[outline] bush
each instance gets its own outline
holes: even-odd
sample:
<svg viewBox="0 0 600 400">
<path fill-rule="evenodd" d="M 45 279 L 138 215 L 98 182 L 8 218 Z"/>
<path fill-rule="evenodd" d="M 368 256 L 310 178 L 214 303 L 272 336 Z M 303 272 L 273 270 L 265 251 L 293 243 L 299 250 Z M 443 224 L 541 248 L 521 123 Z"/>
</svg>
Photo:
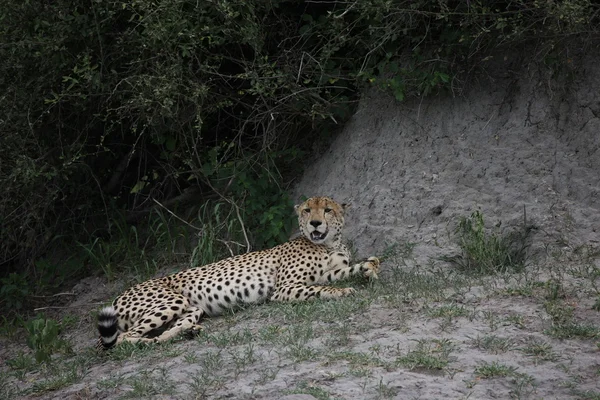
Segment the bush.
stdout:
<svg viewBox="0 0 600 400">
<path fill-rule="evenodd" d="M 442 257 L 442 260 L 450 262 L 465 272 L 484 275 L 500 272 L 518 272 L 524 269 L 527 258 L 528 240 L 530 229 L 524 225 L 523 230 L 506 233 L 497 232 L 491 233 L 486 233 L 483 215 L 480 211 L 474 211 L 469 218 L 462 218 L 456 231 L 461 249 L 461 254 Z"/>
<path fill-rule="evenodd" d="M 327 138 L 350 115 L 358 86 L 372 85 L 391 91 L 398 99 L 445 90 L 459 90 L 464 77 L 499 50 L 535 43 L 541 59 L 565 60 L 565 43 L 597 36 L 598 6 L 586 0 L 557 2 L 517 1 L 454 2 L 369 0 L 356 2 L 306 2 L 298 0 L 219 0 L 208 2 L 183 0 L 143 1 L 0 1 L 0 131 L 0 225 L 0 264 L 35 268 L 34 261 L 60 239 L 88 241 L 111 234 L 112 220 L 124 217 L 129 224 L 140 223 L 156 206 L 155 200 L 172 210 L 217 199 L 232 207 L 234 219 L 242 218 L 245 233 L 256 232 L 254 247 L 267 246 L 287 236 L 293 217 L 284 210 L 286 185 L 299 172 L 298 165 L 306 151 L 313 151 L 315 138 Z M 240 223 L 236 239 L 245 239 Z"/>
<path fill-rule="evenodd" d="M 61 327 L 60 323 L 52 319 L 46 318 L 42 315 L 39 315 L 35 318 L 26 322 L 24 327 L 27 333 L 27 344 L 34 352 L 35 359 L 38 363 L 50 361 L 53 353 L 60 351 L 70 352 L 71 349 L 68 343 L 59 337 Z"/>
</svg>

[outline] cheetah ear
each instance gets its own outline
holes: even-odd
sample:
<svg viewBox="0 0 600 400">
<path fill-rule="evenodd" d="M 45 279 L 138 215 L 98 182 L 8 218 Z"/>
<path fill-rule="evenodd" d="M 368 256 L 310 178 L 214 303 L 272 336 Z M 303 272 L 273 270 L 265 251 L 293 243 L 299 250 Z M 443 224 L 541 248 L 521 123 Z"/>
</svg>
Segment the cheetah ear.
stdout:
<svg viewBox="0 0 600 400">
<path fill-rule="evenodd" d="M 344 211 L 348 210 L 347 209 L 351 208 L 351 204 L 347 203 L 342 203 L 341 206 Z"/>
<path fill-rule="evenodd" d="M 300 205 L 296 205 L 295 204 L 294 209 L 297 215 L 298 214 L 299 216 L 300 212 Z"/>
</svg>

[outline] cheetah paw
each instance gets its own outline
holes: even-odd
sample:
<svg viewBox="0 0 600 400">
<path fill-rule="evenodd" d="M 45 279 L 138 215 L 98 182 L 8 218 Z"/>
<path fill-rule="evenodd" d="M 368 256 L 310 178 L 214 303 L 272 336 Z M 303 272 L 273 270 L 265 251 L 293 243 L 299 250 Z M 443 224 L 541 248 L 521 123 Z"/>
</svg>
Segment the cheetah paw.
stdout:
<svg viewBox="0 0 600 400">
<path fill-rule="evenodd" d="M 380 264 L 380 260 L 376 257 L 369 257 L 365 263 L 365 268 L 367 269 L 365 272 L 365 276 L 368 277 L 372 279 L 378 279 L 378 275 Z"/>
<path fill-rule="evenodd" d="M 197 324 L 193 324 L 187 331 L 186 329 L 185 336 L 188 338 L 193 338 L 199 335 L 200 335 L 203 330 L 202 326 Z"/>
<path fill-rule="evenodd" d="M 341 289 L 343 296 L 348 296 L 352 295 L 356 293 L 356 289 L 352 288 L 345 288 Z"/>
</svg>

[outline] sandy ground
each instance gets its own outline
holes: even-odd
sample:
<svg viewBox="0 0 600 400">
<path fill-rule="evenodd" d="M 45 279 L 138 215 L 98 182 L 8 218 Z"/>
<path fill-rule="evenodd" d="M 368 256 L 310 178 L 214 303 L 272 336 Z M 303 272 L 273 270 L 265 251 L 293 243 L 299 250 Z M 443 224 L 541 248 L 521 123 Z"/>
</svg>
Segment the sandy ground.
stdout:
<svg viewBox="0 0 600 400">
<path fill-rule="evenodd" d="M 60 358 L 51 367 L 31 368 L 21 373 L 3 363 L 0 397 L 57 399 L 182 398 L 272 399 L 511 399 L 600 399 L 600 312 L 594 309 L 600 284 L 600 117 L 598 56 L 574 60 L 578 67 L 564 79 L 548 80 L 548 72 L 534 67 L 521 67 L 519 59 L 509 59 L 459 97 L 441 96 L 399 104 L 382 93 L 368 92 L 351 120 L 327 152 L 314 161 L 295 189 L 296 196 L 327 195 L 350 204 L 346 233 L 360 257 L 389 253 L 379 282 L 352 282 L 359 294 L 339 302 L 316 302 L 305 305 L 268 304 L 207 321 L 204 334 L 161 346 L 125 348 L 108 356 L 97 356 L 88 350 L 95 338 L 92 310 L 118 293 L 119 285 L 108 285 L 100 278 L 89 278 L 74 289 L 78 295 L 63 314 L 78 315 L 77 323 L 66 334 L 78 355 Z M 438 257 L 457 252 L 455 228 L 459 219 L 481 209 L 489 228 L 510 229 L 525 225 L 534 228 L 527 271 L 484 279 L 460 275 Z M 25 346 L 2 340 L 1 358 L 14 359 Z"/>
</svg>

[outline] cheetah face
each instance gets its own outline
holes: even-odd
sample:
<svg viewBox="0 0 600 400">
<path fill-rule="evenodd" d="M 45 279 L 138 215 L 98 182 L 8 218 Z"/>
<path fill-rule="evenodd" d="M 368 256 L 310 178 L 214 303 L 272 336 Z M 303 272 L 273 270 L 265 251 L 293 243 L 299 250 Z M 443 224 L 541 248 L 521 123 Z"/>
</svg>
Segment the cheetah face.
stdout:
<svg viewBox="0 0 600 400">
<path fill-rule="evenodd" d="M 327 197 L 314 197 L 308 199 L 300 205 L 296 205 L 295 209 L 298 216 L 299 227 L 304 236 L 316 244 L 329 244 L 337 238 L 341 232 L 344 222 L 344 211 L 347 206 L 344 204 L 340 204 Z"/>
</svg>

